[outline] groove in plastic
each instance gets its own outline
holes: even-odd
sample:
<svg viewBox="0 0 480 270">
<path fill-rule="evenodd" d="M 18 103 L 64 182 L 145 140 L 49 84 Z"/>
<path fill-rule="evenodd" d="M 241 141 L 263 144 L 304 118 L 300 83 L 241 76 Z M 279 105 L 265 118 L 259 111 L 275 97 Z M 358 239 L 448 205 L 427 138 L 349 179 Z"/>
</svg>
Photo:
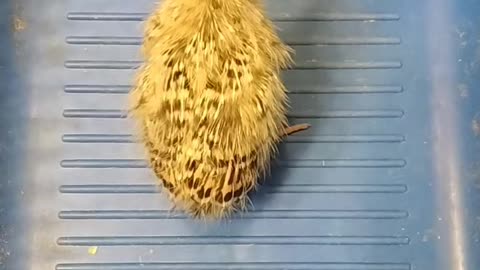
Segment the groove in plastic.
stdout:
<svg viewBox="0 0 480 270">
<path fill-rule="evenodd" d="M 57 240 L 57 244 L 63 246 L 129 246 L 152 245 L 253 245 L 251 244 L 260 245 L 405 245 L 409 244 L 409 238 L 405 236 L 305 236 L 229 236 L 228 237 L 216 236 L 119 236 L 111 237 L 107 236 L 101 237 L 61 237 Z"/>
<path fill-rule="evenodd" d="M 288 90 L 290 94 L 366 94 L 399 93 L 403 92 L 403 87 L 398 85 L 361 85 L 339 86 L 317 85 L 309 89 L 304 88 L 300 89 L 293 88 Z M 64 93 L 83 94 L 128 94 L 132 86 L 130 85 L 68 85 L 64 86 Z"/>
<path fill-rule="evenodd" d="M 404 219 L 409 216 L 408 212 L 403 210 L 266 210 L 249 211 L 238 216 L 232 216 L 232 218 L 249 219 Z M 189 217 L 185 215 L 164 210 L 65 210 L 59 212 L 59 218 L 67 220 L 101 220 L 134 219 L 188 219 Z"/>
<path fill-rule="evenodd" d="M 292 113 L 287 116 L 291 118 L 400 118 L 404 116 L 404 111 L 400 109 L 389 109 L 375 110 L 327 110 L 310 113 Z M 127 117 L 127 112 L 123 110 L 111 109 L 64 109 L 63 116 L 67 118 L 114 118 L 121 119 Z"/>
<path fill-rule="evenodd" d="M 313 16 L 293 16 L 289 14 L 284 14 L 272 15 L 271 19 L 275 21 L 290 21 L 294 22 L 301 21 L 396 21 L 400 19 L 399 14 L 389 13 L 318 13 Z M 69 12 L 66 19 L 73 20 L 102 21 L 142 21 L 149 15 L 145 13 L 113 12 Z"/>
<path fill-rule="evenodd" d="M 280 160 L 276 162 L 282 167 L 295 168 L 398 168 L 406 166 L 406 161 L 402 159 L 326 159 L 318 159 L 313 160 Z M 147 168 L 147 163 L 141 159 L 66 159 L 61 161 L 60 165 L 64 168 Z"/>
<path fill-rule="evenodd" d="M 300 185 L 288 185 L 268 186 L 265 191 L 268 193 L 404 193 L 408 190 L 406 185 L 396 184 L 372 185 L 336 184 Z M 62 185 L 59 189 L 60 193 L 71 194 L 120 194 L 153 193 L 158 193 L 162 190 L 156 185 L 105 185 L 93 184 L 91 185 Z"/>
<path fill-rule="evenodd" d="M 402 135 L 319 135 L 317 136 L 290 136 L 286 138 L 286 142 L 293 143 L 400 143 L 405 141 L 405 137 Z M 132 135 L 124 134 L 66 134 L 62 136 L 62 141 L 66 143 L 135 143 L 136 141 Z"/>
<path fill-rule="evenodd" d="M 398 61 L 345 61 L 331 62 L 315 60 L 309 60 L 307 61 L 296 61 L 296 64 L 291 69 L 301 70 L 320 69 L 398 69 L 402 67 L 402 62 Z M 90 69 L 125 70 L 133 70 L 138 68 L 142 63 L 141 61 L 101 60 L 67 60 L 64 64 L 65 67 L 69 69 Z"/>
</svg>

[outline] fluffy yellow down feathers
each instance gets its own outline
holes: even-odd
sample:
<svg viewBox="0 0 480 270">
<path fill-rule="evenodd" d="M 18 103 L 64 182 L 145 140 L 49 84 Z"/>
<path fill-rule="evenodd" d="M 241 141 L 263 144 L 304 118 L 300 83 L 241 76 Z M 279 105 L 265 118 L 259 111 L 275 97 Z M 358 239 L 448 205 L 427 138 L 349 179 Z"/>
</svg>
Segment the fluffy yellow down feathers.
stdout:
<svg viewBox="0 0 480 270">
<path fill-rule="evenodd" d="M 141 139 L 147 150 L 150 165 L 176 207 L 195 217 L 208 218 L 222 218 L 238 210 L 244 210 L 249 202 L 247 193 L 256 187 L 258 179 L 268 171 L 270 162 L 276 152 L 276 146 L 283 136 L 308 127 L 288 127 L 286 115 L 287 103 L 286 90 L 280 79 L 280 71 L 291 63 L 290 50 L 278 37 L 271 22 L 264 13 L 260 1 L 252 0 L 164 0 L 146 21 L 142 51 L 145 62 L 140 68 L 130 95 L 130 112 L 138 125 Z"/>
</svg>

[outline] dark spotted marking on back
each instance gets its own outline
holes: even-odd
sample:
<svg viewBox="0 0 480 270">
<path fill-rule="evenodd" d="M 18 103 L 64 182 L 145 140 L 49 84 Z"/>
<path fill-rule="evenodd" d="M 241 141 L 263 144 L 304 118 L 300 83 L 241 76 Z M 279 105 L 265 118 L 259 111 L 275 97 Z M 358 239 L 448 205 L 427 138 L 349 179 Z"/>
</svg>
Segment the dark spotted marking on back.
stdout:
<svg viewBox="0 0 480 270">
<path fill-rule="evenodd" d="M 175 138 L 170 138 L 169 141 L 171 144 L 177 144 L 179 140 L 177 137 L 173 137 Z"/>
<path fill-rule="evenodd" d="M 209 102 L 210 106 L 216 108 L 220 107 L 220 104 L 218 100 L 210 100 Z"/>
<path fill-rule="evenodd" d="M 183 85 L 184 90 L 185 89 L 190 90 L 190 80 L 187 78 L 186 77 Z"/>
<path fill-rule="evenodd" d="M 220 3 L 216 1 L 213 1 L 212 4 L 213 9 L 220 9 L 221 7 Z"/>
<path fill-rule="evenodd" d="M 171 104 L 173 106 L 173 110 L 175 111 L 179 111 L 181 107 L 181 100 L 177 99 L 176 99 L 172 101 L 165 101 L 165 103 L 169 105 Z"/>
<path fill-rule="evenodd" d="M 224 200 L 225 202 L 229 202 L 232 198 L 232 194 L 233 196 L 232 192 L 229 192 L 225 195 Z"/>
<path fill-rule="evenodd" d="M 200 181 L 196 180 L 194 181 L 193 182 L 193 188 L 196 189 L 200 186 Z"/>
<path fill-rule="evenodd" d="M 173 79 L 174 81 L 178 80 L 180 76 L 181 76 L 183 72 L 181 71 L 176 71 L 173 75 Z"/>
<path fill-rule="evenodd" d="M 219 181 L 219 186 L 218 184 L 219 189 L 218 189 L 220 192 L 225 183 L 225 177 L 221 177 Z"/>
<path fill-rule="evenodd" d="M 236 198 L 241 196 L 244 192 L 243 188 L 240 188 L 235 191 L 233 196 Z"/>
<path fill-rule="evenodd" d="M 211 194 L 212 188 L 208 188 L 205 192 L 204 196 L 205 198 L 209 198 Z"/>
<path fill-rule="evenodd" d="M 240 59 L 235 59 L 235 63 L 240 66 L 241 65 L 245 64 L 242 62 L 244 61 L 238 60 Z"/>
<path fill-rule="evenodd" d="M 222 89 L 223 90 L 220 83 L 211 81 L 207 81 L 206 89 L 207 87 L 207 89 L 211 89 L 216 92 L 218 93 L 222 93 Z"/>
<path fill-rule="evenodd" d="M 232 185 L 235 179 L 234 178 L 235 175 L 233 171 L 232 172 L 230 175 L 227 183 L 229 184 L 227 185 Z"/>
<path fill-rule="evenodd" d="M 215 199 L 218 203 L 222 203 L 224 202 L 223 200 L 223 196 L 221 192 L 219 191 L 217 191 L 217 193 L 215 197 Z"/>
<path fill-rule="evenodd" d="M 197 164 L 195 160 L 193 160 L 192 162 L 191 160 L 189 167 L 188 165 L 188 170 L 193 171 L 197 168 Z"/>
<path fill-rule="evenodd" d="M 224 168 L 228 167 L 229 160 L 223 159 L 217 159 L 215 160 L 214 161 L 216 166 L 218 166 L 220 168 Z"/>
<path fill-rule="evenodd" d="M 200 190 L 197 191 L 197 195 L 200 199 L 204 199 L 205 192 L 204 187 L 201 187 Z"/>
<path fill-rule="evenodd" d="M 188 178 L 186 182 L 187 182 L 187 184 L 188 188 L 192 189 L 194 186 L 194 181 L 193 177 L 189 177 L 191 178 Z"/>
<path fill-rule="evenodd" d="M 164 179 L 162 179 L 163 186 L 169 190 L 171 192 L 175 191 L 174 190 L 174 186 L 170 183 Z"/>
<path fill-rule="evenodd" d="M 209 148 L 212 149 L 213 148 L 215 144 L 213 140 L 209 140 L 208 143 Z"/>
</svg>

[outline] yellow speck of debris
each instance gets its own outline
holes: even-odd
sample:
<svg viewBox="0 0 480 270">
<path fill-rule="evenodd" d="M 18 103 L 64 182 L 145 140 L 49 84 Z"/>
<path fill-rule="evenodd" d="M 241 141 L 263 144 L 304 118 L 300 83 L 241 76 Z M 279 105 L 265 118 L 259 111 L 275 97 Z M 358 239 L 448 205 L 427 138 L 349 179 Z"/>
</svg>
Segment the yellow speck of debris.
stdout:
<svg viewBox="0 0 480 270">
<path fill-rule="evenodd" d="M 96 246 L 92 246 L 94 247 L 89 247 L 88 252 L 88 254 L 92 255 L 96 255 L 97 251 L 98 251 L 98 247 Z"/>
<path fill-rule="evenodd" d="M 27 25 L 25 21 L 18 17 L 14 17 L 13 24 L 15 32 L 16 31 L 21 31 L 25 29 Z"/>
</svg>

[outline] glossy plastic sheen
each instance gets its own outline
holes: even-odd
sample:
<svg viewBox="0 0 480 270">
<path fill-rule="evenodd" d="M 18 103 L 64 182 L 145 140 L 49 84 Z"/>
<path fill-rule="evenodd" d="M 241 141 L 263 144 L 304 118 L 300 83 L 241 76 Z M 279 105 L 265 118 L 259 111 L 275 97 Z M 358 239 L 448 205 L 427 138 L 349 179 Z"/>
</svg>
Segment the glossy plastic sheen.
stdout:
<svg viewBox="0 0 480 270">
<path fill-rule="evenodd" d="M 254 210 L 228 221 L 213 223 L 191 220 L 182 215 L 169 213 L 170 205 L 155 186 L 154 178 L 142 159 L 142 149 L 131 139 L 132 125 L 124 116 L 126 97 L 138 61 L 142 21 L 155 4 L 153 0 L 14 0 L 2 0 L 0 4 L 0 112 L 0 269 L 112 270 L 169 269 L 225 270 L 480 270 L 480 2 L 476 0 L 301 0 L 266 0 L 268 12 L 281 31 L 281 37 L 296 49 L 296 67 L 284 73 L 284 80 L 290 91 L 292 123 L 310 122 L 313 126 L 309 131 L 290 138 L 281 147 L 280 158 L 266 183 L 253 198 Z"/>
</svg>

